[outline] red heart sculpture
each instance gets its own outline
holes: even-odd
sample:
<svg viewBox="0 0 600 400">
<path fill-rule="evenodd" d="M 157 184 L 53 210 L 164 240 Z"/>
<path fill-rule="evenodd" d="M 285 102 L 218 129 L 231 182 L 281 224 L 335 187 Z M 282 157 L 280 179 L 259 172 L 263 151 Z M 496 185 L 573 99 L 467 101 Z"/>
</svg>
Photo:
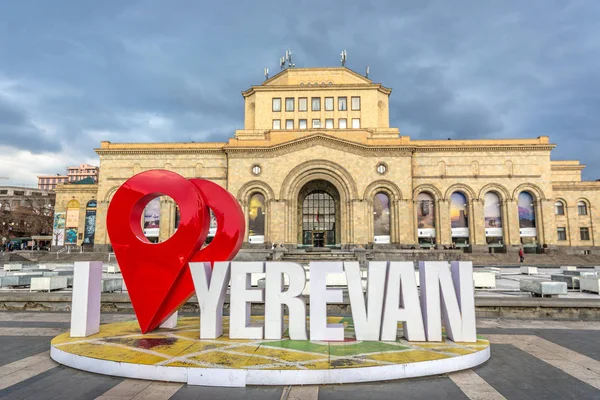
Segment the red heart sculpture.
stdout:
<svg viewBox="0 0 600 400">
<path fill-rule="evenodd" d="M 107 230 L 136 314 L 142 332 L 146 333 L 156 328 L 191 297 L 195 293 L 188 265 L 188 261 L 227 261 L 233 258 L 241 246 L 245 229 L 245 220 L 239 203 L 231 194 L 214 183 L 200 179 L 188 180 L 173 172 L 162 170 L 150 170 L 134 176 L 124 183 L 116 192 L 109 206 L 107 217 Z M 141 224 L 144 208 L 153 198 L 169 195 L 179 206 L 181 218 L 178 228 L 174 235 L 164 242 L 156 244 L 150 243 L 144 234 Z M 218 227 L 213 242 L 204 249 L 199 250 L 207 237 L 209 226 L 209 206 L 217 218 Z"/>
</svg>

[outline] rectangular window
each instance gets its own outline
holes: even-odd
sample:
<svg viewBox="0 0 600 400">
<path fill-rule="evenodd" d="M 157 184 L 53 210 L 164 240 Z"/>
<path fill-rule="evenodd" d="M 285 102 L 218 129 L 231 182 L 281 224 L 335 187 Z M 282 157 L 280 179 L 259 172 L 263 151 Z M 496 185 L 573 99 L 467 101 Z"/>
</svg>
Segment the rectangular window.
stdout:
<svg viewBox="0 0 600 400">
<path fill-rule="evenodd" d="M 557 228 L 557 232 L 558 240 L 561 241 L 566 241 L 566 228 L 564 227 L 559 227 Z"/>
<path fill-rule="evenodd" d="M 578 205 L 578 214 L 581 215 L 587 215 L 587 207 L 585 203 L 581 202 L 579 202 Z"/>
<path fill-rule="evenodd" d="M 333 111 L 334 109 L 334 98 L 332 97 L 326 97 L 325 100 L 325 110 L 328 111 Z"/>
<path fill-rule="evenodd" d="M 281 129 L 281 120 L 279 119 L 274 119 L 273 122 L 273 128 L 271 129 Z"/>
<path fill-rule="evenodd" d="M 321 128 L 321 123 L 320 119 L 313 119 L 312 122 L 312 128 Z"/>
<path fill-rule="evenodd" d="M 299 122 L 299 129 L 307 129 L 307 120 L 305 119 L 300 119 Z"/>
<path fill-rule="evenodd" d="M 294 98 L 286 98 L 285 101 L 285 110 L 289 112 L 290 111 L 294 111 Z"/>
<path fill-rule="evenodd" d="M 299 98 L 298 103 L 298 110 L 301 111 L 307 111 L 307 98 Z"/>
<path fill-rule="evenodd" d="M 281 112 L 281 98 L 273 98 L 272 103 L 272 111 L 275 112 Z"/>
<path fill-rule="evenodd" d="M 347 111 L 347 97 L 338 97 L 338 110 L 341 111 Z"/>
<path fill-rule="evenodd" d="M 345 118 L 340 118 L 338 121 L 338 128 L 341 129 L 346 129 L 347 127 L 347 119 Z"/>
<path fill-rule="evenodd" d="M 286 122 L 286 129 L 291 130 L 289 129 L 294 129 L 294 120 L 292 119 L 287 119 Z"/>
<path fill-rule="evenodd" d="M 589 228 L 585 227 L 581 227 L 583 228 L 580 228 L 580 239 L 583 241 L 589 241 L 590 239 L 589 232 Z"/>
<path fill-rule="evenodd" d="M 332 119 L 326 119 L 325 122 L 325 128 L 328 129 L 333 129 L 334 127 L 334 120 Z"/>
<path fill-rule="evenodd" d="M 352 128 L 355 129 L 359 129 L 360 127 L 360 119 L 358 118 L 353 118 L 352 121 Z"/>
<path fill-rule="evenodd" d="M 352 104 L 352 110 L 360 110 L 360 97 L 353 97 L 351 98 Z"/>
<path fill-rule="evenodd" d="M 320 111 L 321 107 L 321 100 L 322 99 L 313 97 L 311 100 L 312 100 L 311 110 L 314 111 Z"/>
</svg>

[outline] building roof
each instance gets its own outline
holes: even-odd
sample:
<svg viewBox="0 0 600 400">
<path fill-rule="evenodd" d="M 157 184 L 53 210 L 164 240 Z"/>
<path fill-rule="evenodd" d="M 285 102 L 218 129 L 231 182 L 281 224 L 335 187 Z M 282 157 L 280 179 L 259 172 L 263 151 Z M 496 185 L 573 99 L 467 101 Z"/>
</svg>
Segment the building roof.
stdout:
<svg viewBox="0 0 600 400">
<path fill-rule="evenodd" d="M 78 181 L 70 182 L 70 184 L 94 184 L 96 183 L 94 179 L 90 177 L 87 177 Z"/>
</svg>

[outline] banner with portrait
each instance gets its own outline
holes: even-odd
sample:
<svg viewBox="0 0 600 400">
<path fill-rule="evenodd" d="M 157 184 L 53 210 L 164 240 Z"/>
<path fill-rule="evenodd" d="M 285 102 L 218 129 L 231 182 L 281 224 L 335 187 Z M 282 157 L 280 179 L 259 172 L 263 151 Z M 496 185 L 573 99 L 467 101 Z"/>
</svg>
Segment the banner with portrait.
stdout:
<svg viewBox="0 0 600 400">
<path fill-rule="evenodd" d="M 94 244 L 95 233 L 96 213 L 96 209 L 92 210 L 86 210 L 85 227 L 84 234 L 84 238 L 83 240 L 84 244 Z"/>
<path fill-rule="evenodd" d="M 254 193 L 250 199 L 248 210 L 249 220 L 248 226 L 249 232 L 249 243 L 264 243 L 265 227 L 265 199 L 263 195 L 259 193 Z"/>
<path fill-rule="evenodd" d="M 64 244 L 65 227 L 66 221 L 66 212 L 57 212 L 54 214 L 53 229 L 53 239 L 52 244 L 55 246 L 63 246 Z"/>
</svg>

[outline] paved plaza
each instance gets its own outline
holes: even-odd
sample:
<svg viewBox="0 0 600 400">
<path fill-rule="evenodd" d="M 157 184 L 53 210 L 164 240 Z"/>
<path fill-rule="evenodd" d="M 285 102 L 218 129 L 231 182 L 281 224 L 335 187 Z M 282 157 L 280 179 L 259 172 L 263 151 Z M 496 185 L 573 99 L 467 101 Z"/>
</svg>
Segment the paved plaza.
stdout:
<svg viewBox="0 0 600 400">
<path fill-rule="evenodd" d="M 15 399 L 235 399 L 493 399 L 600 399 L 600 322 L 478 319 L 478 333 L 491 341 L 492 357 L 488 362 L 471 370 L 436 377 L 365 384 L 283 387 L 213 388 L 170 383 L 141 381 L 91 374 L 59 365 L 49 358 L 50 339 L 68 330 L 70 313 L 18 312 L 0 312 L 0 398 Z M 103 314 L 102 323 L 133 320 L 133 314 Z"/>
</svg>

